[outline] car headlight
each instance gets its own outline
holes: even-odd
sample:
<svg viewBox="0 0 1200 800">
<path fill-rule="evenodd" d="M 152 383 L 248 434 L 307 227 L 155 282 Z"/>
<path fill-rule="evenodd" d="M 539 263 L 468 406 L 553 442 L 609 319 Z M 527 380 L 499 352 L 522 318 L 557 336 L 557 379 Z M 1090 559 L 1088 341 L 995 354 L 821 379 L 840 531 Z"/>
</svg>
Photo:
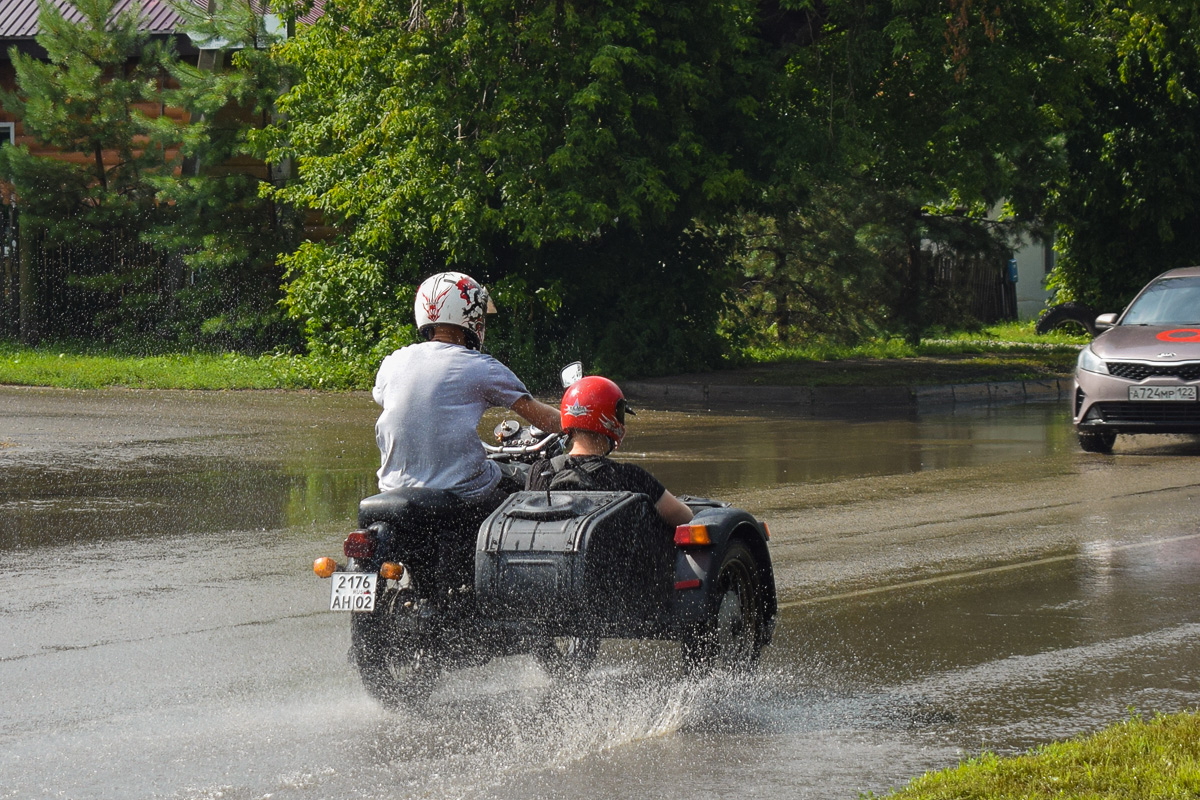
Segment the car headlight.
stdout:
<svg viewBox="0 0 1200 800">
<path fill-rule="evenodd" d="M 1090 345 L 1082 349 L 1078 358 L 1077 367 L 1081 370 L 1101 374 L 1108 374 L 1108 370 L 1104 361 L 1092 351 Z"/>
</svg>

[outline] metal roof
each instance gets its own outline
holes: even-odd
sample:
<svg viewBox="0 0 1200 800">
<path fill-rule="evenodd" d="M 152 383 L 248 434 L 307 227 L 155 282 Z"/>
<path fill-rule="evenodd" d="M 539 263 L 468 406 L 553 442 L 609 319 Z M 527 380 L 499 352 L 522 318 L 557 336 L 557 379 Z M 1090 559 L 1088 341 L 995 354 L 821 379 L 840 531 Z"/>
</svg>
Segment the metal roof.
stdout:
<svg viewBox="0 0 1200 800">
<path fill-rule="evenodd" d="M 39 6 L 37 0 L 0 0 L 0 39 L 12 39 L 33 38 L 38 32 Z M 172 34 L 180 31 L 182 16 L 165 0 L 142 0 L 140 30 L 153 34 Z M 61 12 L 68 21 L 77 22 L 84 18 L 69 0 L 49 0 L 50 4 Z M 325 0 L 317 0 L 308 14 L 301 18 L 302 22 L 311 23 L 321 16 Z M 135 6 L 135 0 L 117 0 L 113 13 L 123 13 Z M 191 0 L 197 6 L 206 8 L 208 0 Z"/>
</svg>

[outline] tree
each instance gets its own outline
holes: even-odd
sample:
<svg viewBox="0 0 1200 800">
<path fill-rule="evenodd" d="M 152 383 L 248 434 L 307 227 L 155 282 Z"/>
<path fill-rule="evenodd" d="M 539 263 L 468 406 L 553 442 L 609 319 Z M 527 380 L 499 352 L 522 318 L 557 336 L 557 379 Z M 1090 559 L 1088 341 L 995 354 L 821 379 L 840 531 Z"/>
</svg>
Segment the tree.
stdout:
<svg viewBox="0 0 1200 800">
<path fill-rule="evenodd" d="M 287 203 L 318 209 L 340 234 L 333 242 L 306 243 L 288 258 L 288 311 L 307 323 L 311 346 L 360 353 L 404 340 L 411 299 L 406 289 L 434 270 L 457 267 L 510 293 L 523 286 L 530 301 L 552 294 L 555 300 L 536 309 L 555 339 L 597 356 L 603 369 L 661 369 L 712 359 L 714 322 L 724 288 L 708 271 L 725 267 L 721 243 L 701 235 L 692 220 L 726 212 L 746 196 L 755 182 L 747 152 L 761 96 L 761 43 L 755 37 L 755 4 L 742 0 L 524 3 L 508 0 L 414 2 L 407 12 L 384 0 L 329 5 L 321 22 L 280 48 L 281 57 L 301 75 L 279 104 L 285 119 L 264 139 L 274 160 L 295 159 L 300 178 L 276 194 Z M 673 338 L 678 350 L 663 359 L 662 344 Z"/>
<path fill-rule="evenodd" d="M 860 227 L 861 238 L 890 269 L 880 298 L 891 311 L 883 324 L 915 340 L 936 317 L 939 299 L 933 294 L 928 252 L 936 244 L 974 250 L 1004 249 L 1007 236 L 1042 220 L 1046 183 L 1056 177 L 1060 162 L 1058 143 L 1065 121 L 1072 117 L 1072 90 L 1079 82 L 1067 6 L 1023 0 L 997 2 L 908 0 L 866 3 L 832 0 L 824 5 L 812 46 L 797 48 L 789 62 L 778 100 L 769 106 L 787 117 L 819 122 L 828 158 L 793 158 L 793 167 L 777 171 L 783 181 L 800 185 L 777 193 L 783 199 L 799 197 L 801 202 L 828 202 L 828 192 L 812 193 L 809 186 L 833 185 L 861 206 L 856 210 L 843 200 L 843 218 Z M 999 225 L 990 217 L 1002 202 L 1011 225 Z M 870 287 L 859 285 L 860 296 L 870 295 Z M 786 203 L 774 216 L 789 213 Z"/>
<path fill-rule="evenodd" d="M 258 159 L 247 132 L 268 124 L 275 116 L 274 102 L 289 80 L 286 70 L 269 56 L 269 48 L 283 41 L 285 28 L 267 25 L 281 18 L 265 16 L 263 5 L 252 0 L 231 0 L 203 9 L 186 0 L 174 3 L 190 35 L 202 45 L 200 63 L 173 62 L 169 67 L 176 86 L 164 94 L 169 103 L 189 111 L 189 120 L 177 130 L 183 159 L 181 171 L 153 178 L 159 213 L 144 238 L 175 258 L 174 296 L 179 307 L 171 337 L 181 344 L 260 349 L 296 340 L 295 326 L 285 320 L 280 309 L 282 274 L 278 256 L 294 248 L 301 232 L 298 216 L 278 207 L 264 190 L 283 181 L 282 170 Z M 280 11 L 294 15 L 297 10 L 290 5 Z"/>
<path fill-rule="evenodd" d="M 1149 279 L 1167 269 L 1200 263 L 1200 46 L 1194 34 L 1200 27 L 1200 7 L 1162 1 L 1105 0 L 1097 4 L 1089 32 L 1100 63 L 1085 86 L 1087 111 L 1067 137 L 1068 174 L 1056 198 L 1056 209 L 1062 220 L 1059 262 L 1051 278 L 1058 299 L 1082 301 L 1105 310 L 1120 310 Z"/>
<path fill-rule="evenodd" d="M 41 291 L 53 299 L 58 321 L 43 332 L 54 335 L 83 335 L 135 344 L 260 348 L 296 342 L 295 326 L 281 317 L 279 253 L 294 247 L 299 225 L 259 191 L 273 179 L 271 167 L 253 159 L 246 130 L 267 123 L 286 76 L 265 50 L 281 37 L 267 30 L 261 5 L 243 0 L 232 0 L 206 12 L 184 0 L 175 9 L 190 22 L 209 62 L 202 67 L 182 63 L 167 44 L 153 44 L 141 30 L 137 9 L 116 13 L 117 0 L 79 0 L 80 23 L 68 22 L 55 6 L 43 1 L 38 41 L 47 52 L 46 62 L 13 52 L 19 90 L 4 103 L 24 120 L 25 132 L 66 158 L 34 155 L 22 147 L 0 153 L 0 167 L 17 191 L 24 230 L 33 236 L 22 250 L 42 263 Z M 83 154 L 82 164 L 69 156 Z"/>
<path fill-rule="evenodd" d="M 31 154 L 24 146 L 0 150 L 0 174 L 13 185 L 21 208 L 23 231 L 73 253 L 66 276 L 39 275 L 41 294 L 57 297 L 52 316 L 47 308 L 41 315 L 41 333 L 99 334 L 119 319 L 133 325 L 144 321 L 143 307 L 153 303 L 152 285 L 159 258 L 139 245 L 139 236 L 154 206 L 154 192 L 146 179 L 169 172 L 173 164 L 168 144 L 174 132 L 173 122 L 157 115 L 169 51 L 139 31 L 135 13 L 115 13 L 116 0 L 79 0 L 75 4 L 84 17 L 80 23 L 70 23 L 53 4 L 41 0 L 37 42 L 47 51 L 46 62 L 11 50 L 19 91 L 4 95 L 4 107 L 23 121 L 25 131 L 50 148 L 83 156 L 82 164 Z M 79 323 L 92 323 L 91 331 L 79 328 Z"/>
</svg>

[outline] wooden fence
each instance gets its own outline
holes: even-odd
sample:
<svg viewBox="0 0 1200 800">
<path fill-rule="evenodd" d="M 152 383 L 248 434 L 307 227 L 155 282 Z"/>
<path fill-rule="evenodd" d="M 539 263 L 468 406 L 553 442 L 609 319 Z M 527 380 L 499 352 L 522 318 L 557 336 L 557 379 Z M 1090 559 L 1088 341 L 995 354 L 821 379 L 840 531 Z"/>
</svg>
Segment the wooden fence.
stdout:
<svg viewBox="0 0 1200 800">
<path fill-rule="evenodd" d="M 158 251 L 134 238 L 115 233 L 96 243 L 75 245 L 51 244 L 41 236 L 20 231 L 19 215 L 15 206 L 0 204 L 0 262 L 3 266 L 3 303 L 0 307 L 0 336 L 33 345 L 46 337 L 107 338 L 114 320 L 121 313 L 120 324 L 127 327 L 135 323 L 120 308 L 122 298 L 130 291 L 136 291 L 148 297 L 169 298 L 174 296 L 182 277 L 168 269 L 168 263 Z"/>
<path fill-rule="evenodd" d="M 1017 319 L 1016 287 L 1009 277 L 1007 260 L 993 255 L 963 255 L 950 250 L 932 253 L 932 276 L 935 289 L 955 305 L 982 323 L 989 324 Z"/>
</svg>

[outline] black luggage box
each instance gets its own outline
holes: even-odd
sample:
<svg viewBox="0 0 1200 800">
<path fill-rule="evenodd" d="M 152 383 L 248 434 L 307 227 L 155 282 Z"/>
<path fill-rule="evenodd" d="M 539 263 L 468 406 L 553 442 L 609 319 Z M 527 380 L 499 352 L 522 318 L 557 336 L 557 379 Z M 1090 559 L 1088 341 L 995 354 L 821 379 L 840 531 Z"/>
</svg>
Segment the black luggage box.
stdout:
<svg viewBox="0 0 1200 800">
<path fill-rule="evenodd" d="M 560 635 L 569 633 L 619 636 L 648 635 L 661 628 L 668 606 L 673 570 L 671 536 L 645 495 L 626 492 L 558 491 L 551 493 L 525 491 L 510 496 L 481 526 L 476 550 L 475 583 L 479 612 L 490 619 L 530 622 L 540 630 Z"/>
</svg>

